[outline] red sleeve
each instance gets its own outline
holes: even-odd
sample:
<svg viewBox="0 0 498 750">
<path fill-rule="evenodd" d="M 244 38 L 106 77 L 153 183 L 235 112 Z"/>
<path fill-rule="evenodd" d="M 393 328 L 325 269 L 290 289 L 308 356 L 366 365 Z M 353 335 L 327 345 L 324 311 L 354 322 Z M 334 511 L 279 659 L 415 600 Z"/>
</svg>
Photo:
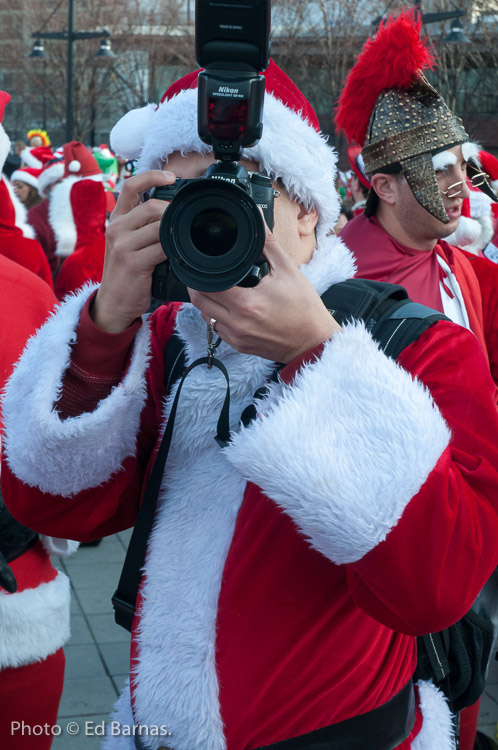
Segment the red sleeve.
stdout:
<svg viewBox="0 0 498 750">
<path fill-rule="evenodd" d="M 93 294 L 87 301 L 82 311 L 76 333 L 76 343 L 73 347 L 70 366 L 63 377 L 61 397 L 55 406 L 63 419 L 92 411 L 100 400 L 108 396 L 112 389 L 122 378 L 135 336 L 141 324 L 139 319 L 123 332 L 115 334 L 104 332 L 95 325 L 90 315 L 90 309 L 96 294 Z"/>
<path fill-rule="evenodd" d="M 125 460 L 121 469 L 102 485 L 84 491 L 73 497 L 62 497 L 42 492 L 21 482 L 10 471 L 6 460 L 1 473 L 2 492 L 13 515 L 21 522 L 40 533 L 80 541 L 87 541 L 123 530 L 134 525 L 141 499 L 144 480 L 150 470 L 150 462 L 158 438 L 162 416 L 162 401 L 164 394 L 164 346 L 172 333 L 178 305 L 169 305 L 159 308 L 150 320 L 151 334 L 151 356 L 147 372 L 147 400 L 141 416 L 136 455 Z M 117 335 L 118 345 L 112 353 L 106 346 L 105 338 L 114 334 L 103 334 L 93 325 L 88 325 L 88 320 L 81 321 L 82 329 L 78 331 L 78 342 L 73 351 L 73 360 L 84 369 L 85 377 L 79 379 L 77 398 L 83 399 L 88 378 L 94 377 L 103 382 L 108 377 L 117 375 L 115 369 L 121 356 L 126 358 L 129 345 L 122 334 Z"/>
<path fill-rule="evenodd" d="M 471 606 L 476 596 L 498 563 L 498 413 L 494 405 L 494 387 L 477 339 L 460 329 L 457 336 L 453 323 L 439 322 L 401 353 L 399 363 L 426 385 L 451 430 L 451 441 L 419 492 L 411 499 L 398 523 L 381 543 L 348 569 L 351 590 L 356 603 L 376 619 L 397 631 L 415 635 L 425 632 L 430 621 L 432 630 L 443 629 L 461 617 Z"/>
<path fill-rule="evenodd" d="M 481 293 L 483 309 L 482 308 L 484 328 L 484 333 L 491 372 L 496 385 L 498 386 L 498 265 L 487 259 L 465 253 L 471 264 L 479 283 Z"/>
</svg>

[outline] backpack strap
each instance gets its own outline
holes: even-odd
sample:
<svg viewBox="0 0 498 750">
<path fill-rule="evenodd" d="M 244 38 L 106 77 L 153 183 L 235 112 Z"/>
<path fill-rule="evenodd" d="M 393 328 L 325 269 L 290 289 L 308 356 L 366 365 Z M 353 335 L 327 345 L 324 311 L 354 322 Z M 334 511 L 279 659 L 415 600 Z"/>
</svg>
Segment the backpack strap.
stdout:
<svg viewBox="0 0 498 750">
<path fill-rule="evenodd" d="M 411 301 L 405 289 L 400 286 L 363 279 L 351 279 L 331 286 L 322 296 L 322 300 L 340 325 L 352 320 L 363 320 L 366 327 L 388 356 L 395 360 L 404 348 L 414 341 L 431 325 L 438 320 L 447 319 L 444 315 Z M 112 597 L 116 622 L 127 630 L 131 631 L 143 566 L 145 562 L 148 538 L 153 522 L 162 477 L 172 435 L 174 419 L 181 389 L 186 376 L 195 365 L 208 362 L 207 357 L 198 360 L 185 370 L 185 354 L 186 346 L 175 331 L 169 339 L 164 351 L 164 372 L 165 394 L 169 395 L 175 382 L 181 378 L 161 445 L 154 464 L 129 545 L 117 590 Z M 228 391 L 218 425 L 217 442 L 221 445 L 227 444 L 229 437 L 227 400 L 230 395 Z M 257 414 L 256 404 L 252 403 L 242 412 L 241 423 L 247 427 Z M 262 386 L 255 394 L 255 400 L 264 398 L 267 392 L 267 386 Z M 277 365 L 270 380 L 278 380 L 278 374 L 283 365 Z M 228 381 L 228 374 L 220 361 L 217 365 Z"/>
</svg>

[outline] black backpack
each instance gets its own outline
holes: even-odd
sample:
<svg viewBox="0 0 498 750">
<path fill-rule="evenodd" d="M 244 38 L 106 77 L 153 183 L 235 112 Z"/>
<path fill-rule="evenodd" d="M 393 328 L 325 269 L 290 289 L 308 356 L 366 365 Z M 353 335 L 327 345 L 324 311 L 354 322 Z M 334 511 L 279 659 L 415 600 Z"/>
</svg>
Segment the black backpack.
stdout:
<svg viewBox="0 0 498 750">
<path fill-rule="evenodd" d="M 410 300 L 404 287 L 386 283 L 356 278 L 335 284 L 322 295 L 322 301 L 340 325 L 352 320 L 361 320 L 388 357 L 396 360 L 401 352 L 437 321 L 450 319 L 440 313 Z M 444 691 L 454 712 L 474 703 L 483 691 L 487 664 L 493 641 L 492 624 L 471 610 L 464 618 L 446 630 L 417 638 L 418 664 L 415 679 L 432 679 Z M 169 394 L 174 383 L 181 379 L 161 444 L 149 479 L 130 542 L 117 590 L 112 599 L 117 623 L 131 632 L 142 571 L 145 561 L 148 537 L 152 527 L 158 495 L 171 439 L 178 400 L 185 377 L 196 365 L 209 363 L 222 371 L 228 383 L 228 375 L 222 363 L 205 357 L 195 361 L 185 370 L 185 347 L 177 334 L 172 335 L 165 350 L 165 391 Z M 216 439 L 221 446 L 226 445 L 230 439 L 228 424 L 229 388 L 218 423 Z M 256 417 L 257 409 L 253 402 L 241 414 L 241 423 L 246 426 Z M 255 400 L 264 397 L 268 389 L 265 385 L 254 394 Z M 271 377 L 278 380 L 279 365 Z"/>
</svg>

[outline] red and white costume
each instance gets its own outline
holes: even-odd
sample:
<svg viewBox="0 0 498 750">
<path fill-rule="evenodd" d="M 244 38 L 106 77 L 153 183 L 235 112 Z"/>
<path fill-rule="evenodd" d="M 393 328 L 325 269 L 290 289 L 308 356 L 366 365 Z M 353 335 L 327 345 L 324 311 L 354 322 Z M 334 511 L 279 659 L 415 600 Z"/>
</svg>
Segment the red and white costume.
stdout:
<svg viewBox="0 0 498 750">
<path fill-rule="evenodd" d="M 498 412 L 493 408 L 494 388 L 479 342 L 466 329 L 441 321 L 403 352 L 398 365 L 381 353 L 362 324 L 350 324 L 318 350 L 286 366 L 249 428 L 240 429 L 240 415 L 275 367 L 273 362 L 237 352 L 223 341 L 216 353 L 230 374 L 232 444 L 222 450 L 213 439 L 225 392 L 220 372 L 196 367 L 185 380 L 147 557 L 132 641 L 131 697 L 128 685 L 117 703 L 114 719 L 131 726 L 136 721 L 149 727 L 166 726 L 173 736 L 141 738 L 154 750 L 165 744 L 175 750 L 250 750 L 336 723 L 383 705 L 409 681 L 416 664 L 416 635 L 444 628 L 467 611 L 498 560 Z M 146 325 L 137 323 L 122 334 L 107 334 L 95 328 L 88 314 L 90 286 L 67 299 L 31 343 L 11 379 L 3 403 L 6 427 L 4 489 L 17 516 L 42 531 L 87 540 L 133 526 L 145 478 L 175 391 L 165 400 L 163 348 L 175 328 L 185 343 L 187 363 L 206 354 L 206 327 L 198 310 L 189 304 L 161 306 Z M 267 79 L 264 138 L 245 154 L 269 174 L 279 174 L 290 193 L 318 208 L 317 247 L 309 264 L 302 269 L 320 293 L 355 273 L 351 254 L 330 232 L 340 210 L 333 188 L 335 158 L 315 129 L 273 95 Z M 196 137 L 196 92 L 178 85 L 175 97 L 139 115 L 165 149 L 159 158 L 150 141 L 142 144 L 142 169 L 173 151 L 206 151 Z M 441 692 L 422 682 L 416 723 L 402 750 L 450 750 L 453 746 L 450 713 Z M 133 739 L 122 734 L 106 738 L 107 750 L 133 750 Z M 31 424 L 28 437 L 21 426 Z"/>
<path fill-rule="evenodd" d="M 52 567 L 49 554 L 66 555 L 75 551 L 77 544 L 44 536 L 34 546 L 9 563 L 17 582 L 17 591 L 9 594 L 0 587 L 0 621 L 2 625 L 0 643 L 0 745 L 11 750 L 48 750 L 52 739 L 50 735 L 28 737 L 20 732 L 12 735 L 11 722 L 24 722 L 30 726 L 55 723 L 63 685 L 64 659 L 62 647 L 69 637 L 70 588 L 68 576 Z M 2 389 L 28 339 L 43 323 L 56 302 L 55 297 L 49 286 L 20 265 L 0 255 L 0 385 Z M 8 501 L 7 491 L 2 495 Z"/>
<path fill-rule="evenodd" d="M 76 232 L 76 242 L 74 251 L 64 262 L 56 280 L 55 291 L 58 298 L 62 299 L 66 294 L 77 290 L 89 281 L 100 282 L 102 278 L 105 252 L 105 234 L 107 214 L 105 191 L 102 183 L 86 179 L 76 181 L 72 186 L 70 192 L 70 201 L 72 212 L 72 219 Z"/>
<path fill-rule="evenodd" d="M 452 320 L 474 332 L 481 344 L 488 358 L 493 379 L 498 386 L 498 268 L 488 260 L 463 251 L 440 240 L 431 252 L 417 250 L 404 246 L 389 235 L 376 218 L 362 215 L 349 222 L 341 232 L 341 237 L 353 253 L 357 265 L 356 276 L 366 278 L 400 284 L 406 288 L 411 299 L 440 311 Z"/>
</svg>

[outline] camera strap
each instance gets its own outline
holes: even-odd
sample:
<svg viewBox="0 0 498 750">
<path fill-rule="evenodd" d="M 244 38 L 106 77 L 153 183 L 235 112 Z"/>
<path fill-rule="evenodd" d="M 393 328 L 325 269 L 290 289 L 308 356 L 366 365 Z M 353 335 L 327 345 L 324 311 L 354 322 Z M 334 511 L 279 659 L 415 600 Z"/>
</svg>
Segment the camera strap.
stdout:
<svg viewBox="0 0 498 750">
<path fill-rule="evenodd" d="M 221 339 L 213 343 L 212 327 L 208 333 L 208 356 L 195 360 L 184 372 L 180 380 L 163 436 L 152 468 L 130 541 L 117 589 L 112 598 L 116 623 L 131 632 L 143 567 L 145 562 L 148 538 L 152 528 L 163 475 L 172 439 L 177 409 L 183 384 L 192 370 L 201 365 L 207 365 L 208 369 L 215 367 L 224 375 L 226 382 L 226 393 L 217 424 L 216 441 L 223 448 L 230 440 L 229 418 L 230 398 L 229 375 L 223 363 L 214 356 Z M 181 360 L 182 349 L 175 358 L 175 365 Z"/>
</svg>

